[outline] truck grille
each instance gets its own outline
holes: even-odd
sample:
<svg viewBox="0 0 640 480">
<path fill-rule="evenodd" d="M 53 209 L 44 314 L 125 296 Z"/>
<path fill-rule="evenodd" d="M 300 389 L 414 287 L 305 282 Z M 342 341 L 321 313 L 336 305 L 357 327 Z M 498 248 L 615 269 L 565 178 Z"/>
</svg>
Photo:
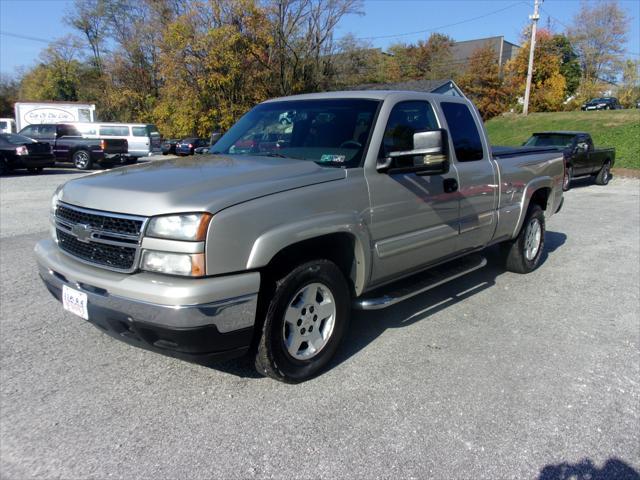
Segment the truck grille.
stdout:
<svg viewBox="0 0 640 480">
<path fill-rule="evenodd" d="M 63 205 L 59 205 L 56 211 L 56 217 L 70 222 L 76 224 L 86 224 L 96 229 L 109 232 L 122 234 L 139 236 L 142 229 L 143 219 L 132 219 L 128 217 L 119 217 L 108 216 L 108 214 L 90 213 L 84 210 L 80 210 Z"/>
<path fill-rule="evenodd" d="M 80 242 L 77 238 L 70 234 L 58 229 L 57 231 L 58 243 L 61 249 L 70 254 L 83 260 L 100 265 L 122 270 L 130 270 L 134 264 L 136 253 L 136 248 L 126 247 L 122 247 L 91 242 L 87 243 Z"/>
<path fill-rule="evenodd" d="M 92 264 L 113 270 L 130 272 L 136 269 L 143 229 L 146 220 L 145 218 L 84 209 L 66 204 L 58 204 L 55 215 L 56 233 L 59 247 L 66 253 L 86 263 Z"/>
</svg>

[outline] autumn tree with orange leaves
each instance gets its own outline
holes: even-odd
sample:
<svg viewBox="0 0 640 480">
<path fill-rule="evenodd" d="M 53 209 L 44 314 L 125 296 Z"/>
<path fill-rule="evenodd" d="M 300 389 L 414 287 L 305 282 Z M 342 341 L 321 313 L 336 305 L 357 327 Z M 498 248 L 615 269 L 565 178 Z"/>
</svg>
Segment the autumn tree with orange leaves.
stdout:
<svg viewBox="0 0 640 480">
<path fill-rule="evenodd" d="M 470 57 L 468 66 L 463 75 L 458 80 L 459 85 L 468 97 L 474 102 L 485 121 L 504 112 L 508 109 L 511 99 L 505 88 L 504 82 L 500 72 L 495 50 L 492 45 L 488 44 L 474 51 Z"/>
<path fill-rule="evenodd" d="M 542 29 L 537 32 L 534 56 L 534 66 L 529 109 L 533 112 L 555 111 L 560 110 L 566 97 L 566 80 L 561 71 L 562 56 L 551 33 L 546 30 Z M 529 48 L 530 42 L 526 42 L 519 51 L 516 57 L 505 66 L 505 84 L 508 94 L 517 98 L 524 96 L 525 86 L 528 66 Z"/>
</svg>

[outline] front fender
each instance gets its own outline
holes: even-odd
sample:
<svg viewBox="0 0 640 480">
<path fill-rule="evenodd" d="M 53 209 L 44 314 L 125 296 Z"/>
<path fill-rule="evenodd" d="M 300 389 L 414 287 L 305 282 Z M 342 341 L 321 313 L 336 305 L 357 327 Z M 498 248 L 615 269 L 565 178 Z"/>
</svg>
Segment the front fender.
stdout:
<svg viewBox="0 0 640 480">
<path fill-rule="evenodd" d="M 254 242 L 246 266 L 246 270 L 255 270 L 265 266 L 282 250 L 297 243 L 331 234 L 346 233 L 354 239 L 355 272 L 351 272 L 356 294 L 362 293 L 370 275 L 371 269 L 371 241 L 368 229 L 364 223 L 354 212 L 353 214 L 331 214 L 318 216 L 279 226 L 261 234 Z"/>
</svg>

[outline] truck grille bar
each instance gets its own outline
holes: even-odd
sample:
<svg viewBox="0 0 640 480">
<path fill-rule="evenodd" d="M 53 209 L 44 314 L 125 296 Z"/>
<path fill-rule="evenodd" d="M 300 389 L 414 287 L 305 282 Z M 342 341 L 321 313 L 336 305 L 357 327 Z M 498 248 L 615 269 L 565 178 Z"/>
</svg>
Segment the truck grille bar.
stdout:
<svg viewBox="0 0 640 480">
<path fill-rule="evenodd" d="M 132 272 L 137 268 L 142 237 L 147 220 L 145 217 L 140 217 L 86 209 L 61 203 L 56 207 L 55 218 L 56 236 L 60 249 L 67 254 L 83 262 L 111 270 L 123 272 Z"/>
</svg>

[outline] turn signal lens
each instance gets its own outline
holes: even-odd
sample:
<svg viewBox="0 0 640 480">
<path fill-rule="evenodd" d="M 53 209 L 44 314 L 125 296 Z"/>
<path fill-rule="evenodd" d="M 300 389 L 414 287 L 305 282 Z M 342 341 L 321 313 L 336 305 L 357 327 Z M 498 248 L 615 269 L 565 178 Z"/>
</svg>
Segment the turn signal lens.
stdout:
<svg viewBox="0 0 640 480">
<path fill-rule="evenodd" d="M 141 269 L 148 271 L 172 275 L 200 277 L 205 275 L 205 257 L 204 253 L 190 254 L 163 252 L 149 250 L 145 250 L 142 256 Z"/>
</svg>

